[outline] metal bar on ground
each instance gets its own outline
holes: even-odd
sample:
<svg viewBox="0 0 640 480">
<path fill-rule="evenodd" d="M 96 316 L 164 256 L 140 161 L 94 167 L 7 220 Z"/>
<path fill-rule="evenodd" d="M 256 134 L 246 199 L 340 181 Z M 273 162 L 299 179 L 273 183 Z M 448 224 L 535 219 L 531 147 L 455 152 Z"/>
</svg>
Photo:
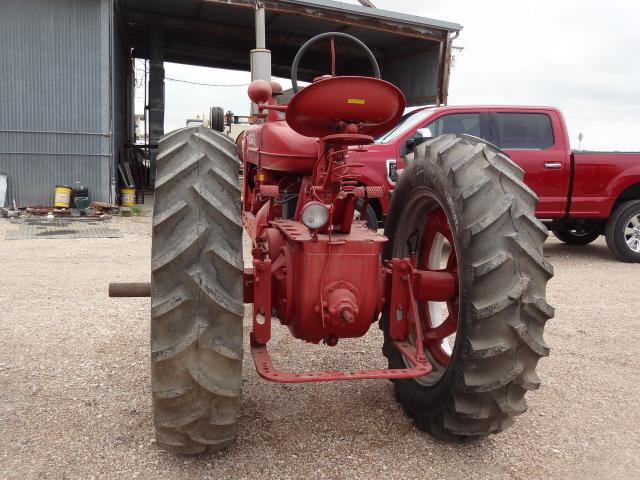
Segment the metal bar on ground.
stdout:
<svg viewBox="0 0 640 480">
<path fill-rule="evenodd" d="M 144 283 L 109 283 L 109 297 L 151 297 L 151 282 L 146 282 Z"/>
</svg>

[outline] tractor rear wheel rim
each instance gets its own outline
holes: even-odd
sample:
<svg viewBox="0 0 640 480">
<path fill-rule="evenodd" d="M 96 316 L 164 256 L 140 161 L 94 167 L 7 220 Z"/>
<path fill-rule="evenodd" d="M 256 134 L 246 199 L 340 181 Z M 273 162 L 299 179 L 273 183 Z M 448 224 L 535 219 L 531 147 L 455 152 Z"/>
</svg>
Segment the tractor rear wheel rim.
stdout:
<svg viewBox="0 0 640 480">
<path fill-rule="evenodd" d="M 438 365 L 447 366 L 451 357 L 458 321 L 458 295 L 453 299 L 446 302 L 418 302 L 418 308 L 425 341 L 425 347 Z M 422 238 L 422 243 L 416 265 L 417 270 L 437 271 L 450 273 L 457 279 L 458 272 L 456 252 L 450 226 L 444 211 L 441 207 L 430 212 L 427 216 L 427 222 Z"/>
<path fill-rule="evenodd" d="M 419 270 L 447 272 L 453 275 L 458 281 L 458 265 L 455 244 L 451 227 L 444 209 L 432 192 L 422 191 L 411 208 L 415 207 L 420 215 L 410 215 L 399 228 L 405 230 L 404 238 L 411 238 L 415 233 L 419 234 L 417 245 L 408 245 L 406 255 L 411 254 L 415 256 L 414 269 Z M 448 368 L 456 343 L 456 334 L 458 326 L 459 290 L 453 299 L 447 302 L 427 301 L 417 301 L 417 309 L 423 336 L 424 351 L 433 368 L 429 375 L 414 379 L 418 383 L 425 386 L 432 386 L 439 382 Z M 413 345 L 415 341 L 415 333 L 410 333 L 409 340 Z M 410 366 L 405 358 L 405 365 Z"/>
</svg>

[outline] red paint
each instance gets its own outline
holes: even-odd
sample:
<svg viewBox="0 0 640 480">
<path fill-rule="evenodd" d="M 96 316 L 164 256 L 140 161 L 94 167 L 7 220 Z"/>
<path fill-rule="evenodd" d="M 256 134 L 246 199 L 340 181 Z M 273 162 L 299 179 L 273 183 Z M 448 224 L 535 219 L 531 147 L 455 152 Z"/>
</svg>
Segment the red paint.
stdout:
<svg viewBox="0 0 640 480">
<path fill-rule="evenodd" d="M 270 83 L 261 79 L 252 81 L 248 88 L 248 95 L 252 102 L 258 104 L 266 102 L 272 97 L 273 90 Z"/>
<path fill-rule="evenodd" d="M 271 318 L 272 314 L 271 295 L 272 263 L 269 258 L 259 259 L 254 258 L 253 263 L 253 277 L 252 281 L 253 293 L 253 318 L 252 341 L 261 344 L 265 344 L 270 340 L 271 334 Z"/>
<path fill-rule="evenodd" d="M 548 107 L 496 106 L 456 106 L 418 109 L 426 113 L 421 118 L 407 124 L 400 134 L 387 144 L 376 143 L 351 150 L 347 156 L 347 162 L 360 163 L 365 158 L 368 168 L 363 183 L 378 182 L 387 190 L 386 198 L 393 191 L 394 185 L 386 176 L 388 159 L 396 161 L 398 170 L 403 167 L 402 146 L 416 131 L 449 114 L 464 113 L 478 113 L 486 115 L 487 127 L 484 132 L 488 141 L 496 141 L 492 136 L 492 116 L 500 112 L 513 113 L 541 113 L 549 116 L 553 130 L 554 144 L 544 150 L 521 149 L 505 149 L 506 154 L 525 171 L 525 183 L 540 197 L 536 210 L 536 216 L 541 219 L 560 220 L 593 219 L 607 219 L 615 203 L 626 189 L 634 185 L 640 186 L 640 153 L 606 152 L 571 152 L 565 120 L 560 110 Z M 388 213 L 389 202 L 381 202 L 382 214 Z M 560 168 L 547 168 L 548 163 L 560 163 Z"/>
<path fill-rule="evenodd" d="M 318 139 L 302 136 L 291 129 L 285 121 L 275 121 L 253 126 L 246 130 L 245 139 L 244 155 L 250 163 L 261 166 L 270 170 L 280 171 L 288 173 L 311 173 L 318 155 Z"/>
<path fill-rule="evenodd" d="M 525 171 L 525 182 L 538 196 L 538 203 L 536 207 L 536 216 L 540 218 L 556 218 L 563 215 L 567 207 L 568 195 L 567 195 L 570 177 L 570 153 L 569 142 L 562 113 L 558 109 L 552 108 L 533 108 L 494 107 L 487 109 L 491 112 L 522 113 L 541 113 L 549 116 L 554 134 L 554 145 L 543 150 L 517 149 L 504 149 L 510 158 Z M 544 166 L 551 162 L 561 163 L 561 169 L 549 169 Z"/>
<path fill-rule="evenodd" d="M 347 84 L 341 77 L 321 80 L 300 92 L 286 109 L 288 121 L 263 119 L 261 123 L 247 130 L 243 144 L 244 175 L 243 219 L 253 243 L 253 277 L 245 275 L 245 288 L 252 291 L 244 296 L 254 304 L 253 345 L 265 345 L 270 337 L 271 314 L 290 329 L 294 337 L 310 342 L 334 342 L 339 338 L 357 337 L 366 333 L 379 314 L 382 304 L 382 271 L 379 258 L 385 238 L 360 224 L 353 225 L 353 210 L 356 198 L 378 198 L 384 191 L 379 184 L 360 189 L 357 180 L 361 166 L 351 165 L 345 168 L 343 157 L 349 145 L 366 144 L 373 140 L 367 133 L 396 120 L 404 109 L 404 100 L 397 89 L 382 80 L 351 78 Z M 330 207 L 330 221 L 317 232 L 311 232 L 300 221 L 301 208 L 309 202 L 320 202 Z M 359 103 L 336 102 L 337 88 L 346 95 L 351 84 L 359 85 Z M 326 128 L 310 132 L 300 123 L 307 114 L 321 120 Z M 305 133 L 327 133 L 320 138 L 302 135 L 290 127 L 290 121 Z M 295 211 L 284 204 L 292 198 L 298 202 Z M 264 91 L 256 87 L 255 99 Z M 291 218 L 283 219 L 288 211 Z"/>
<path fill-rule="evenodd" d="M 347 132 L 365 134 L 374 136 L 384 133 L 396 124 L 404 110 L 405 100 L 399 89 L 390 83 L 375 78 L 346 76 L 322 79 L 300 90 L 291 100 L 287 109 L 286 120 L 290 127 L 300 134 L 310 137 L 323 137 L 336 133 L 344 132 L 348 124 L 357 126 L 357 131 Z"/>
<path fill-rule="evenodd" d="M 604 218 L 608 217 L 615 202 L 623 191 L 632 186 L 640 183 L 640 153 L 586 153 L 576 152 L 571 155 L 574 166 L 573 189 L 571 193 L 571 202 L 570 215 L 575 217 L 598 218 Z"/>
<path fill-rule="evenodd" d="M 307 228 L 299 222 L 288 220 L 273 220 L 269 232 L 269 243 L 279 242 L 282 247 L 272 253 L 272 272 L 273 280 L 271 294 L 276 315 L 291 331 L 293 336 L 314 343 L 333 336 L 341 338 L 362 336 L 366 332 L 379 311 L 381 275 L 379 256 L 385 237 L 369 230 L 360 224 L 354 226 L 350 234 L 319 234 L 313 237 Z M 341 315 L 344 308 L 351 311 L 352 319 L 346 319 Z"/>
<path fill-rule="evenodd" d="M 361 178 L 370 170 L 366 161 L 346 163 L 345 156 L 351 147 L 356 152 L 372 142 L 374 136 L 396 123 L 404 108 L 404 98 L 396 87 L 381 80 L 359 77 L 324 77 L 299 92 L 287 106 L 274 107 L 274 98 L 265 98 L 272 89 L 264 82 L 251 83 L 250 93 L 253 100 L 270 113 L 258 117 L 259 124 L 247 130 L 242 145 L 244 169 L 243 200 L 243 221 L 252 241 L 253 268 L 244 270 L 244 300 L 253 303 L 252 351 L 259 374 L 266 379 L 281 382 L 299 382 L 383 378 L 412 378 L 427 375 L 432 369 L 424 353 L 426 331 L 415 301 L 450 299 L 457 293 L 457 280 L 451 272 L 414 271 L 411 259 L 393 259 L 384 267 L 379 260 L 386 238 L 353 219 L 356 201 L 385 201 L 385 179 L 363 185 Z M 266 345 L 271 337 L 272 319 L 277 319 L 291 331 L 293 337 L 314 343 L 322 341 L 332 347 L 341 339 L 365 335 L 384 307 L 396 319 L 392 330 L 394 343 L 407 359 L 409 368 L 393 370 L 365 370 L 357 372 L 334 372 L 282 373 L 274 369 Z M 329 221 L 317 231 L 311 231 L 299 221 L 303 207 L 312 202 L 324 204 L 329 210 Z M 286 122 L 271 113 L 286 111 Z M 413 334 L 413 343 L 406 338 Z"/>
<path fill-rule="evenodd" d="M 457 257 L 455 245 L 450 226 L 441 207 L 428 214 L 428 221 L 422 236 L 420 251 L 416 264 L 416 271 L 414 275 L 414 285 L 421 288 L 413 288 L 425 296 L 419 299 L 446 302 L 448 315 L 440 325 L 435 325 L 431 317 L 427 302 L 419 302 L 418 307 L 421 324 L 424 329 L 424 335 L 426 346 L 434 360 L 441 364 L 446 365 L 450 357 L 449 353 L 443 349 L 442 344 L 445 339 L 457 331 L 458 321 L 458 302 Z M 450 249 L 444 268 L 436 270 L 430 269 L 428 265 L 428 258 L 438 234 L 445 237 L 449 243 Z M 441 305 L 436 304 L 436 308 L 440 309 Z"/>
<path fill-rule="evenodd" d="M 332 371 L 312 372 L 285 372 L 277 371 L 273 365 L 266 345 L 252 345 L 251 349 L 258 374 L 264 379 L 279 383 L 297 383 L 320 382 L 343 380 L 382 379 L 401 379 L 422 377 L 429 374 L 432 370 L 431 365 L 425 362 L 421 363 L 416 362 L 413 367 L 402 369 L 380 369 L 364 370 L 353 372 Z M 413 348 L 405 342 L 398 342 L 398 347 L 406 357 L 415 356 Z"/>
<path fill-rule="evenodd" d="M 458 288 L 456 276 L 451 272 L 446 271 L 442 272 L 438 271 L 419 270 L 414 273 L 413 284 L 414 291 L 417 292 L 416 297 L 417 301 L 436 301 L 440 302 L 452 300 L 456 297 Z"/>
<path fill-rule="evenodd" d="M 416 298 L 414 294 L 414 282 L 410 281 L 418 272 L 413 270 L 411 259 L 392 259 L 384 273 L 397 288 L 392 288 L 389 314 L 392 322 L 391 333 L 395 346 L 403 355 L 410 366 L 403 369 L 377 369 L 352 372 L 331 371 L 317 372 L 282 372 L 275 369 L 265 343 L 260 341 L 260 337 L 256 332 L 256 324 L 251 336 L 251 348 L 256 368 L 260 376 L 268 380 L 281 383 L 296 383 L 367 379 L 392 379 L 415 378 L 427 375 L 433 370 L 424 353 L 424 344 L 428 345 L 428 339 L 423 339 L 423 329 L 416 305 Z M 343 295 L 338 302 L 339 308 L 343 307 L 355 297 Z M 326 342 L 329 346 L 336 346 L 338 336 L 328 336 Z M 415 336 L 412 344 L 405 339 L 411 331 Z M 331 309 L 331 301 L 329 296 L 328 308 Z M 422 285 L 428 289 L 430 285 Z"/>
</svg>

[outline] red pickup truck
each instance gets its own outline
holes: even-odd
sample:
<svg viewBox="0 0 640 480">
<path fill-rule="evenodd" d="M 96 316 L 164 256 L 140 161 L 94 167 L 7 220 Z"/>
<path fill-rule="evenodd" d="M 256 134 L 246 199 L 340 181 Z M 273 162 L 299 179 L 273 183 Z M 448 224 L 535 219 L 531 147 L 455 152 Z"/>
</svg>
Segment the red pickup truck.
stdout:
<svg viewBox="0 0 640 480">
<path fill-rule="evenodd" d="M 604 234 L 610 250 L 623 261 L 640 263 L 640 152 L 601 152 L 571 151 L 565 122 L 562 114 L 557 108 L 543 107 L 491 106 L 423 107 L 406 114 L 395 128 L 376 139 L 374 144 L 349 153 L 349 161 L 360 162 L 366 158 L 367 168 L 363 184 L 385 185 L 389 192 L 388 196 L 371 205 L 379 220 L 386 214 L 398 171 L 403 168 L 404 158 L 419 143 L 448 133 L 473 135 L 498 146 L 525 171 L 525 182 L 537 193 L 539 200 L 535 215 L 562 241 L 571 245 L 586 245 Z"/>
</svg>

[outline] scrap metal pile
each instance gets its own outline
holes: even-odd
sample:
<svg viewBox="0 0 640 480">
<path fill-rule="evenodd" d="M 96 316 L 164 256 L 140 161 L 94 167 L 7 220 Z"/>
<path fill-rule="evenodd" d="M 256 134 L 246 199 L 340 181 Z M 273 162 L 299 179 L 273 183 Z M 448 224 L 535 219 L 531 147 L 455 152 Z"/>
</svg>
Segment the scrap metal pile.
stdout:
<svg viewBox="0 0 640 480">
<path fill-rule="evenodd" d="M 66 218 L 76 220 L 106 220 L 111 218 L 113 214 L 118 214 L 120 209 L 117 205 L 113 205 L 102 202 L 92 202 L 89 207 L 84 209 L 51 207 L 39 205 L 22 208 L 0 208 L 0 216 L 6 218 L 15 219 L 20 218 L 24 219 L 45 217 L 49 219 L 55 219 Z"/>
</svg>

